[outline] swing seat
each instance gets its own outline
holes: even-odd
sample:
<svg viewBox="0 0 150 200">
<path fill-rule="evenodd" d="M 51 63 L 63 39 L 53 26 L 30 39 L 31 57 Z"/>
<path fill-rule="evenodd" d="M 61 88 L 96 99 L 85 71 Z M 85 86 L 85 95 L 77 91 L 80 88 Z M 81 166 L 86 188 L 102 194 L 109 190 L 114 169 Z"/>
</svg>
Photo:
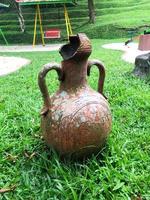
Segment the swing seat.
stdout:
<svg viewBox="0 0 150 200">
<path fill-rule="evenodd" d="M 51 39 L 60 38 L 61 36 L 61 30 L 59 29 L 49 29 L 45 31 L 44 34 L 44 38 Z"/>
</svg>

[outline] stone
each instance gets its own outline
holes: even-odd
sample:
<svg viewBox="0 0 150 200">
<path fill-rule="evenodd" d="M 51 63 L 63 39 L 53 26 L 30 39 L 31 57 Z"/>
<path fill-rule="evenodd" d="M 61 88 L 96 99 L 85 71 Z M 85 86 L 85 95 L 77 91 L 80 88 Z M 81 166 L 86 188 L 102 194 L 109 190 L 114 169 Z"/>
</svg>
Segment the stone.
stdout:
<svg viewBox="0 0 150 200">
<path fill-rule="evenodd" d="M 138 49 L 142 51 L 149 51 L 150 49 L 150 34 L 143 34 L 145 35 L 140 35 L 139 42 L 139 44 Z"/>
<path fill-rule="evenodd" d="M 150 53 L 148 53 L 146 54 L 140 55 L 135 58 L 135 67 L 133 71 L 134 75 L 142 77 L 150 77 Z"/>
</svg>

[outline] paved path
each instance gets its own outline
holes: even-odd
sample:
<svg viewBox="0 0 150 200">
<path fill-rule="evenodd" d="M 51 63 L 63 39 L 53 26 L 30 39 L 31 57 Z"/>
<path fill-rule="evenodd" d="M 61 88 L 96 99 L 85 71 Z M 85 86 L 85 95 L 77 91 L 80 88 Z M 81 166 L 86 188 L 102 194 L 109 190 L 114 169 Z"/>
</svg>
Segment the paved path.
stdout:
<svg viewBox="0 0 150 200">
<path fill-rule="evenodd" d="M 31 45 L 26 45 L 20 46 L 22 45 L 14 46 L 0 46 L 0 52 L 30 52 L 45 51 L 55 51 L 59 50 L 59 48 L 64 44 L 51 44 L 50 46 L 50 44 L 43 47 L 42 45 L 37 45 L 34 47 Z"/>
<path fill-rule="evenodd" d="M 104 48 L 118 50 L 124 51 L 125 52 L 122 57 L 122 59 L 130 63 L 134 63 L 135 61 L 136 56 L 150 52 L 150 51 L 139 51 L 138 48 L 138 44 L 136 43 L 131 43 L 127 46 L 124 45 L 124 43 L 113 43 L 111 44 L 106 44 L 102 46 Z M 24 66 L 29 64 L 30 62 L 31 61 L 23 58 L 16 57 L 12 57 L 0 56 L 0 76 L 3 76 L 13 72 Z M 34 47 L 30 46 L 32 45 L 20 46 L 0 46 L 0 52 L 28 52 L 47 51 L 55 51 L 59 49 L 62 45 L 63 44 L 55 44 L 53 45 L 47 45 L 44 47 L 41 45 L 37 45 Z"/>
<path fill-rule="evenodd" d="M 11 73 L 14 72 L 20 68 L 29 64 L 30 62 L 30 60 L 18 57 L 12 57 L 0 56 L 0 76 L 3 76 Z M 4 52 L 2 53 L 9 52 L 32 52 L 49 51 L 55 51 L 59 50 L 59 48 L 63 45 L 61 44 L 55 44 L 51 45 L 47 45 L 43 47 L 42 45 L 36 45 L 34 48 L 32 45 L 18 46 L 0 46 L 0 52 Z"/>
<path fill-rule="evenodd" d="M 133 63 L 135 62 L 135 58 L 139 55 L 140 55 L 150 52 L 150 51 L 142 51 L 138 50 L 138 44 L 136 43 L 131 43 L 127 45 L 129 46 L 125 46 L 124 43 L 112 43 L 110 44 L 106 44 L 102 46 L 104 48 L 116 50 L 120 50 L 126 52 L 122 55 L 122 59 L 126 61 L 126 62 Z"/>
</svg>

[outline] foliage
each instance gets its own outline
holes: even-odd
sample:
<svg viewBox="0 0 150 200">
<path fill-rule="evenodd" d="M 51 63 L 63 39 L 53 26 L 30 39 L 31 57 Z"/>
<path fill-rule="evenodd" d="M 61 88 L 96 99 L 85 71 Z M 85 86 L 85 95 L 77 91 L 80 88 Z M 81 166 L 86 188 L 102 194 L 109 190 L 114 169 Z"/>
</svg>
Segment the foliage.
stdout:
<svg viewBox="0 0 150 200">
<path fill-rule="evenodd" d="M 105 63 L 106 67 L 105 95 L 107 96 L 111 107 L 113 119 L 113 128 L 106 147 L 101 154 L 94 156 L 86 161 L 75 162 L 71 161 L 61 162 L 58 156 L 54 153 L 47 149 L 40 136 L 40 117 L 39 112 L 43 102 L 41 96 L 37 83 L 37 75 L 43 64 L 54 61 L 60 62 L 60 57 L 57 52 L 17 53 L 10 53 L 4 54 L 10 56 L 21 56 L 31 59 L 32 63 L 26 67 L 21 69 L 13 74 L 0 78 L 0 138 L 0 167 L 1 171 L 0 176 L 0 188 L 17 187 L 12 191 L 8 192 L 1 195 L 0 199 L 10 199 L 25 200 L 29 199 L 38 200 L 58 199 L 65 200 L 120 200 L 137 199 L 141 197 L 144 200 L 150 200 L 150 137 L 149 131 L 150 129 L 150 98 L 149 85 L 145 80 L 141 80 L 132 76 L 131 71 L 133 70 L 133 66 L 122 61 L 120 52 L 103 49 L 99 45 L 115 41 L 111 40 L 93 40 L 93 53 L 91 58 L 101 59 Z M 50 72 L 47 79 L 50 93 L 55 92 L 59 84 L 55 72 Z M 91 77 L 88 81 L 92 88 L 96 90 L 98 78 L 98 72 L 96 68 L 91 73 Z"/>
<path fill-rule="evenodd" d="M 150 7 L 150 0 L 108 0 L 95 0 L 96 24 L 89 24 L 87 0 L 79 0 L 77 7 L 68 7 L 69 14 L 73 28 L 74 33 L 80 32 L 84 32 L 88 34 L 92 38 L 103 38 L 103 39 L 123 37 L 128 37 L 128 30 L 135 30 L 139 32 L 137 33 L 142 33 L 146 26 L 150 26 L 150 17 L 149 13 Z M 35 11 L 34 7 L 30 7 L 22 7 L 22 11 L 25 21 L 26 29 L 26 33 L 21 33 L 20 30 L 19 25 L 16 14 L 13 10 L 1 14 L 0 25 L 6 34 L 9 43 L 32 43 L 33 35 L 33 29 L 34 23 Z M 50 7 L 41 7 L 43 22 L 44 30 L 51 28 L 60 28 L 62 32 L 62 39 L 66 38 L 66 31 L 64 17 L 64 12 L 62 8 Z M 41 43 L 40 34 L 40 30 L 38 26 L 38 36 L 37 41 Z M 53 43 L 52 39 L 45 42 Z M 4 42 L 0 36 L 0 43 Z"/>
</svg>

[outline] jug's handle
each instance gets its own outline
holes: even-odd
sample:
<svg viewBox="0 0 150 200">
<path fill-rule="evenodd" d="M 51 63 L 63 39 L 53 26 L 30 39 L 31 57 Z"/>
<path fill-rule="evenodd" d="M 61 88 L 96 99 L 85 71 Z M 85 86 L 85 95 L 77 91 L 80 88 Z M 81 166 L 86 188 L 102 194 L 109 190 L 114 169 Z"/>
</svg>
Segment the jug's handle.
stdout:
<svg viewBox="0 0 150 200">
<path fill-rule="evenodd" d="M 98 68 L 100 73 L 99 77 L 98 86 L 98 92 L 100 93 L 106 98 L 104 94 L 103 95 L 103 91 L 105 76 L 105 69 L 104 65 L 101 61 L 97 60 L 92 60 L 88 62 L 87 73 L 88 76 L 90 76 L 90 72 L 92 65 L 96 65 Z"/>
<path fill-rule="evenodd" d="M 49 63 L 45 65 L 44 66 L 40 72 L 39 71 L 38 80 L 38 84 L 43 97 L 44 103 L 44 107 L 42 111 L 41 112 L 42 115 L 46 114 L 48 111 L 51 104 L 51 101 L 49 95 L 48 90 L 45 79 L 47 73 L 51 70 L 56 70 L 58 75 L 58 78 L 61 82 L 63 78 L 63 75 L 62 70 L 59 64 L 55 63 Z"/>
</svg>

